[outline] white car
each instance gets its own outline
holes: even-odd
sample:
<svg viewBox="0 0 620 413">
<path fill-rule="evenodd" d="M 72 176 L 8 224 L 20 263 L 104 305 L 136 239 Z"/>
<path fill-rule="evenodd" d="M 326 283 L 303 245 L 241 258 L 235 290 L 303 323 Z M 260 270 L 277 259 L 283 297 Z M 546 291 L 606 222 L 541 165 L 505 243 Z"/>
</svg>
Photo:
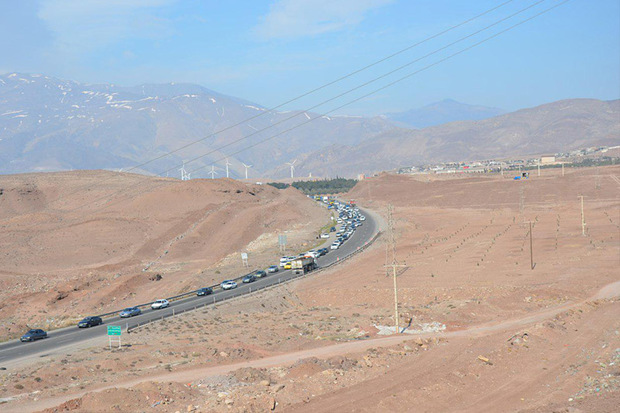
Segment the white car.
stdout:
<svg viewBox="0 0 620 413">
<path fill-rule="evenodd" d="M 320 238 L 324 239 L 328 239 L 330 237 L 329 233 L 322 233 L 320 236 Z"/>
<path fill-rule="evenodd" d="M 316 251 L 312 250 L 303 255 L 307 256 L 311 256 L 311 257 L 316 259 L 317 258 L 320 256 L 320 253 Z"/>
<path fill-rule="evenodd" d="M 221 289 L 224 290 L 228 290 L 232 289 L 237 288 L 237 284 L 235 281 L 231 280 L 227 280 L 221 283 Z"/>
<path fill-rule="evenodd" d="M 330 248 L 333 250 L 335 250 L 339 248 L 340 247 L 340 243 L 336 242 L 335 242 L 333 243 L 332 243 Z"/>
<path fill-rule="evenodd" d="M 282 267 L 284 267 L 286 264 L 291 262 L 292 260 L 296 258 L 297 257 L 282 257 L 280 260 L 279 266 Z"/>
<path fill-rule="evenodd" d="M 151 308 L 155 310 L 158 309 L 162 309 L 170 306 L 170 304 L 168 300 L 164 299 L 159 299 L 157 300 L 151 304 Z"/>
</svg>

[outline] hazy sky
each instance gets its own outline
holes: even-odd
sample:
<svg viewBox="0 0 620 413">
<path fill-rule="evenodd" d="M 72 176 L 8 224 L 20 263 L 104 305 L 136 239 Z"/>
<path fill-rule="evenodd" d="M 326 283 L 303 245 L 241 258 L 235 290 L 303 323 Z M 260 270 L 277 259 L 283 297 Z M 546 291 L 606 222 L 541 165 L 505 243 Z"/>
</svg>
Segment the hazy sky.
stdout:
<svg viewBox="0 0 620 413">
<path fill-rule="evenodd" d="M 15 72 L 41 73 L 87 83 L 115 83 L 129 86 L 142 83 L 190 82 L 271 107 L 402 49 L 504 2 L 506 0 L 228 0 L 0 0 L 0 73 Z M 566 4 L 484 44 L 341 110 L 341 113 L 375 114 L 409 109 L 446 98 L 512 110 L 565 98 L 586 97 L 616 100 L 620 95 L 620 0 L 572 0 Z M 515 0 L 494 12 L 319 93 L 291 104 L 290 108 L 307 108 L 321 101 L 412 61 L 540 0 Z M 410 66 L 391 76 L 315 111 L 327 111 L 389 82 L 419 69 L 561 1 L 547 0 L 529 10 L 489 30 Z"/>
</svg>

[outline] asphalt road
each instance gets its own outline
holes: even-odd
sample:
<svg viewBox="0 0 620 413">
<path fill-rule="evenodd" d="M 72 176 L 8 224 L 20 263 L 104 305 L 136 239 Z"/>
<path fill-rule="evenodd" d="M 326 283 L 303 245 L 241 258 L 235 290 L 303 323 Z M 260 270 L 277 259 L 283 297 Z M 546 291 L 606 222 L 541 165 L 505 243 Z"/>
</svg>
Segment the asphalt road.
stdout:
<svg viewBox="0 0 620 413">
<path fill-rule="evenodd" d="M 298 277 L 289 270 L 281 270 L 276 273 L 270 274 L 249 284 L 238 283 L 238 288 L 225 291 L 217 290 L 211 295 L 201 297 L 195 296 L 172 302 L 170 307 L 158 310 L 146 309 L 141 315 L 123 319 L 118 316 L 104 318 L 104 324 L 96 327 L 78 329 L 77 326 L 69 327 L 48 332 L 48 338 L 32 342 L 23 343 L 18 340 L 13 340 L 0 345 L 0 367 L 7 362 L 26 357 L 38 356 L 45 357 L 47 353 L 54 352 L 65 346 L 72 345 L 79 342 L 101 337 L 104 344 L 108 325 L 122 326 L 124 336 L 127 327 L 148 322 L 153 319 L 179 313 L 239 296 Z M 353 235 L 337 250 L 330 249 L 328 253 L 317 260 L 319 267 L 327 266 L 351 254 L 371 240 L 377 231 L 377 224 L 369 214 L 361 209 L 359 210 L 367 217 L 362 226 L 357 228 Z M 333 232 L 329 242 L 328 247 L 334 237 Z"/>
</svg>

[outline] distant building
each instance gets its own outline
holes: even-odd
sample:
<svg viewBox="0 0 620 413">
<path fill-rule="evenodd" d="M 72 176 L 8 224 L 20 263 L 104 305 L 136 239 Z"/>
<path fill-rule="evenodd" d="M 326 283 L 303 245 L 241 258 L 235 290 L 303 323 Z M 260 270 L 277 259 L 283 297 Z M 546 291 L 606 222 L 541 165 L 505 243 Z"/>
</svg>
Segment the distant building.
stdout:
<svg viewBox="0 0 620 413">
<path fill-rule="evenodd" d="M 363 174 L 358 174 L 357 176 L 357 180 L 360 181 L 365 179 L 365 175 Z"/>
</svg>

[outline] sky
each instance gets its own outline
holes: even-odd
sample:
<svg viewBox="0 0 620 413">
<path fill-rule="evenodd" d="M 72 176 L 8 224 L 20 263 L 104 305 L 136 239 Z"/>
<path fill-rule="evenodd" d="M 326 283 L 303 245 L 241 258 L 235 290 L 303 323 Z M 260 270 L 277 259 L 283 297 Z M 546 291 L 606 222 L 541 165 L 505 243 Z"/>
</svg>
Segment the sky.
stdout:
<svg viewBox="0 0 620 413">
<path fill-rule="evenodd" d="M 189 0 L 0 0 L 0 73 L 37 73 L 85 83 L 112 83 L 129 86 L 147 83 L 189 82 L 199 84 L 218 92 L 242 98 L 272 108 L 389 56 L 501 4 L 507 0 Z M 284 110 L 315 108 L 314 112 L 371 115 L 408 110 L 448 98 L 467 103 L 513 110 L 567 98 L 619 99 L 620 95 L 620 0 L 573 0 L 468 50 L 461 51 L 558 3 L 562 0 L 514 0 L 496 10 L 337 83 L 283 106 Z M 529 6 L 533 7 L 502 22 L 497 22 Z M 473 34 L 496 22 L 492 28 Z"/>
</svg>

